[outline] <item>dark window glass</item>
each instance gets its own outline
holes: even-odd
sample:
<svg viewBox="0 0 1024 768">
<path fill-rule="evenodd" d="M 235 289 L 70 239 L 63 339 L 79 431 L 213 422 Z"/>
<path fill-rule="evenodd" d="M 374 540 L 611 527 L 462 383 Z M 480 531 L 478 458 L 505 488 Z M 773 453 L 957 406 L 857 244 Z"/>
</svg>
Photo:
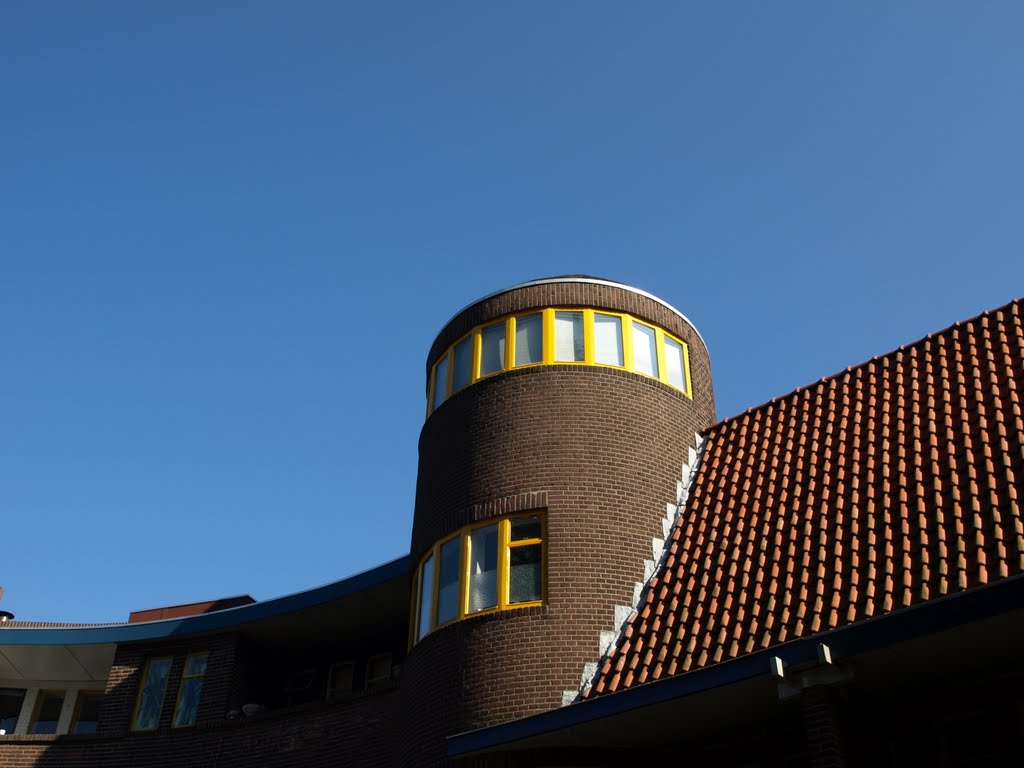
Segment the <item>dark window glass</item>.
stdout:
<svg viewBox="0 0 1024 768">
<path fill-rule="evenodd" d="M 367 685 L 370 686 L 388 681 L 391 677 L 392 662 L 392 658 L 390 654 L 385 654 L 372 657 L 368 660 L 366 673 Z"/>
<path fill-rule="evenodd" d="M 102 694 L 98 692 L 79 692 L 75 717 L 70 732 L 74 734 L 84 734 L 93 733 L 97 731 Z"/>
<path fill-rule="evenodd" d="M 461 536 L 456 538 L 442 545 L 440 551 L 440 566 L 437 605 L 437 625 L 443 624 L 455 618 L 459 612 L 458 604 L 461 549 Z"/>
<path fill-rule="evenodd" d="M 511 520 L 511 531 L 510 540 L 514 542 L 531 539 L 537 539 L 541 538 L 541 520 L 537 517 L 531 518 L 518 518 Z"/>
<path fill-rule="evenodd" d="M 41 690 L 36 707 L 36 712 L 29 730 L 33 734 L 55 734 L 63 705 L 65 696 L 64 691 L 47 692 Z"/>
<path fill-rule="evenodd" d="M 455 346 L 454 351 L 454 362 L 452 392 L 458 391 L 470 383 L 471 377 L 472 351 L 472 335 Z"/>
<path fill-rule="evenodd" d="M 9 734 L 13 733 L 17 723 L 25 695 L 25 689 L 5 688 L 0 688 L 0 729 Z"/>
<path fill-rule="evenodd" d="M 151 660 L 147 663 L 137 705 L 137 713 L 132 727 L 136 730 L 151 730 L 158 727 L 172 659 L 168 658 Z"/>
<path fill-rule="evenodd" d="M 509 604 L 542 600 L 542 580 L 541 576 L 542 562 L 542 545 L 538 544 L 510 548 Z"/>
</svg>

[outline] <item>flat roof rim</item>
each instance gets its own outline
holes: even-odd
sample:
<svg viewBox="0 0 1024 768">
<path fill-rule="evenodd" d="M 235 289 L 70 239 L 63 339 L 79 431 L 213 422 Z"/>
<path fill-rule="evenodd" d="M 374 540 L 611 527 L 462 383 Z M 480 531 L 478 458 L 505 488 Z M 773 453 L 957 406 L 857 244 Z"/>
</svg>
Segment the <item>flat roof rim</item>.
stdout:
<svg viewBox="0 0 1024 768">
<path fill-rule="evenodd" d="M 562 283 L 582 283 L 614 287 L 623 289 L 648 298 L 662 305 L 685 321 L 696 334 L 710 355 L 707 343 L 694 323 L 689 318 L 676 308 L 664 300 L 646 291 L 624 283 L 599 278 L 576 276 L 570 277 L 557 277 L 537 279 L 517 284 L 492 292 L 469 303 L 456 312 L 443 324 L 440 332 L 435 337 L 435 343 L 440 334 L 460 315 L 473 306 L 496 296 L 515 290 L 540 285 Z"/>
</svg>

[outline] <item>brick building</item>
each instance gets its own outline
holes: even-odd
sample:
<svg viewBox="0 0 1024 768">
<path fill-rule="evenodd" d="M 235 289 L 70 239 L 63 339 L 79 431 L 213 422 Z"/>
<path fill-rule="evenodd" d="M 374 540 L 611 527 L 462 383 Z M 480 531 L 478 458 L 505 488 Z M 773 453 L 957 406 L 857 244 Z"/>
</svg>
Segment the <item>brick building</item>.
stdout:
<svg viewBox="0 0 1024 768">
<path fill-rule="evenodd" d="M 562 277 L 529 282 L 483 298 L 456 314 L 442 329 L 426 358 L 426 410 L 409 555 L 346 580 L 262 603 L 247 597 L 135 612 L 125 624 L 74 626 L 5 621 L 0 633 L 0 766 L 220 765 L 615 765 L 668 757 L 714 766 L 1015 765 L 1023 719 L 1024 523 L 1019 505 L 1024 473 L 1024 320 L 1019 300 L 722 421 L 716 419 L 710 364 L 702 336 L 680 312 L 644 291 L 593 277 Z"/>
</svg>

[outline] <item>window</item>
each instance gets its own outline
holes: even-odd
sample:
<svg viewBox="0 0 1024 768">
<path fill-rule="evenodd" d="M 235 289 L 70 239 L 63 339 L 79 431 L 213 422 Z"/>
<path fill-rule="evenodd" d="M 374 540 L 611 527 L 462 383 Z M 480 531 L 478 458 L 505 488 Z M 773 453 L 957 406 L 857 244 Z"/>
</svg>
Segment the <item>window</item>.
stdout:
<svg viewBox="0 0 1024 768">
<path fill-rule="evenodd" d="M 11 735 L 15 730 L 26 693 L 25 689 L 7 688 L 0 688 L 0 731 Z"/>
<path fill-rule="evenodd" d="M 659 376 L 659 372 L 655 329 L 633 320 L 632 325 L 633 369 L 639 372 L 655 378 Z"/>
<path fill-rule="evenodd" d="M 192 653 L 186 657 L 173 720 L 173 727 L 182 727 L 194 725 L 197 718 L 200 696 L 207 667 L 208 652 Z"/>
<path fill-rule="evenodd" d="M 469 384 L 471 380 L 472 366 L 473 338 L 469 336 L 454 346 L 454 361 L 452 391 L 453 393 L 458 391 Z"/>
<path fill-rule="evenodd" d="M 367 689 L 387 683 L 391 679 L 392 663 L 392 658 L 391 654 L 381 654 L 369 658 L 367 662 L 366 671 L 366 685 Z"/>
<path fill-rule="evenodd" d="M 617 316 L 595 313 L 594 320 L 594 335 L 595 359 L 596 363 L 621 367 L 624 365 L 621 318 Z"/>
<path fill-rule="evenodd" d="M 689 378 L 687 345 L 661 329 L 634 319 L 629 314 L 583 309 L 546 308 L 527 312 L 474 329 L 450 347 L 436 362 L 432 371 L 428 397 L 428 416 L 452 394 L 487 377 L 508 369 L 533 365 L 563 363 L 610 366 L 643 373 L 691 396 Z"/>
<path fill-rule="evenodd" d="M 443 403 L 447 395 L 447 381 L 448 359 L 447 355 L 438 361 L 435 367 L 434 380 L 434 393 L 433 408 L 435 409 Z"/>
<path fill-rule="evenodd" d="M 146 663 L 143 671 L 142 680 L 137 700 L 135 712 L 132 723 L 132 730 L 153 730 L 158 727 L 172 661 L 170 657 L 149 659 Z"/>
<path fill-rule="evenodd" d="M 541 312 L 517 317 L 515 321 L 515 366 L 522 366 L 542 362 L 542 335 L 543 329 Z"/>
<path fill-rule="evenodd" d="M 434 558 L 432 553 L 422 564 L 420 574 L 420 591 L 418 625 L 417 639 L 420 639 L 426 635 L 430 628 L 432 612 L 432 599 L 434 588 L 434 580 L 433 575 L 434 567 Z"/>
<path fill-rule="evenodd" d="M 442 625 L 471 615 L 523 606 L 541 604 L 544 597 L 544 521 L 541 515 L 533 513 L 465 527 L 454 536 L 440 542 L 427 554 L 420 567 L 417 587 L 418 605 L 414 609 L 417 621 L 413 641 L 421 639 L 432 630 Z M 437 578 L 434 578 L 435 563 L 439 563 Z"/>
<path fill-rule="evenodd" d="M 481 350 L 480 373 L 481 377 L 503 370 L 505 366 L 505 323 L 501 322 L 482 329 L 481 335 Z"/>
<path fill-rule="evenodd" d="M 353 692 L 354 666 L 352 662 L 341 662 L 333 664 L 330 668 L 328 679 L 327 700 L 335 700 L 344 697 Z"/>
<path fill-rule="evenodd" d="M 79 691 L 70 730 L 70 734 L 88 734 L 97 732 L 100 709 L 103 695 L 103 691 Z"/>
<path fill-rule="evenodd" d="M 682 344 L 666 336 L 665 341 L 665 357 L 666 377 L 669 384 L 685 392 L 689 391 L 686 375 L 687 367 L 685 363 L 685 352 Z"/>
<path fill-rule="evenodd" d="M 555 312 L 555 346 L 554 361 L 559 362 L 585 362 L 584 313 L 576 311 L 574 312 Z"/>
<path fill-rule="evenodd" d="M 29 734 L 56 734 L 59 721 L 65 698 L 65 691 L 39 691 L 33 715 L 28 730 Z"/>
</svg>

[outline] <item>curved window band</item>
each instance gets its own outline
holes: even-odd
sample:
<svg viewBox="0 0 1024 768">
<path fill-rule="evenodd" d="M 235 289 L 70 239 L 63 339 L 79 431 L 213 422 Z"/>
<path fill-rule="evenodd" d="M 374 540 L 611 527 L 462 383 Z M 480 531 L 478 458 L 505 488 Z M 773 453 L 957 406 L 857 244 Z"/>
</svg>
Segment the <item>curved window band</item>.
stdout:
<svg viewBox="0 0 1024 768">
<path fill-rule="evenodd" d="M 692 398 L 687 344 L 658 327 L 634 318 L 628 314 L 576 308 L 550 308 L 521 313 L 477 327 L 450 346 L 431 368 L 428 396 L 428 416 L 454 393 L 489 376 L 511 369 L 546 364 L 571 364 L 614 367 L 640 373 L 660 381 Z"/>
<path fill-rule="evenodd" d="M 544 597 L 544 519 L 542 513 L 532 512 L 521 515 L 476 523 L 435 544 L 421 560 L 414 579 L 410 645 L 414 644 L 438 627 L 475 615 L 542 604 Z"/>
</svg>

